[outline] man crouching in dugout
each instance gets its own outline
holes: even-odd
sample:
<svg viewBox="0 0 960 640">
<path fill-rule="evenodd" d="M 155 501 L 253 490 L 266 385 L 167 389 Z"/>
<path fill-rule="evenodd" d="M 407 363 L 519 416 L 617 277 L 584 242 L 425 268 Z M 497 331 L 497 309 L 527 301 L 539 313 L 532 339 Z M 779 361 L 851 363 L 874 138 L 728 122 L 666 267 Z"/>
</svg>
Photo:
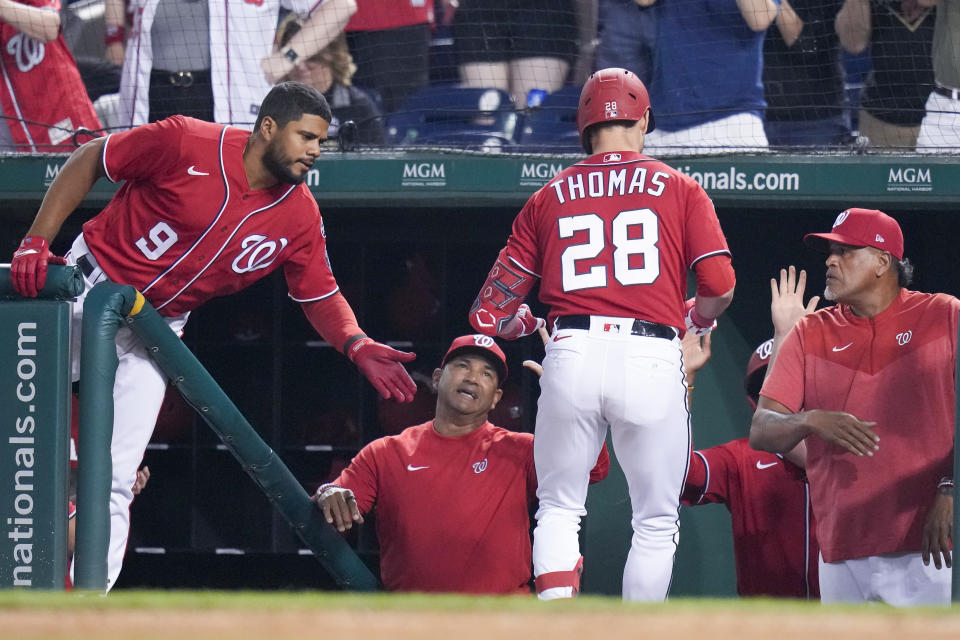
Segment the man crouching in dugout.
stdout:
<svg viewBox="0 0 960 640">
<path fill-rule="evenodd" d="M 381 580 L 388 591 L 488 593 L 493 594 L 530 593 L 531 565 L 530 510 L 535 503 L 537 483 L 533 454 L 533 434 L 507 431 L 488 422 L 488 414 L 502 397 L 501 387 L 508 373 L 505 354 L 490 336 L 468 334 L 454 340 L 432 378 L 437 397 L 435 419 L 406 429 L 398 435 L 381 438 L 365 446 L 333 482 L 319 486 L 314 499 L 327 521 L 343 532 L 364 521 L 362 516 L 377 506 L 376 526 L 381 552 Z M 592 472 L 591 483 L 607 477 L 610 456 L 604 447 Z"/>
</svg>

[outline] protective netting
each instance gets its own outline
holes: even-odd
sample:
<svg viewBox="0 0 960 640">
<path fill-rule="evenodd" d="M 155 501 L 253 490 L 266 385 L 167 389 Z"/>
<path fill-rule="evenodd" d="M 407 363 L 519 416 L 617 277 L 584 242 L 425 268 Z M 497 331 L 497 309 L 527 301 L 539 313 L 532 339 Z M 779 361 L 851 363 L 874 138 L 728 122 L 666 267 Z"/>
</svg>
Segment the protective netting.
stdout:
<svg viewBox="0 0 960 640">
<path fill-rule="evenodd" d="M 633 70 L 648 86 L 657 127 L 645 140 L 650 155 L 785 151 L 960 153 L 960 0 L 377 0 L 78 0 L 2 0 L 0 7 L 0 109 L 0 151 L 67 151 L 93 136 L 179 114 L 252 128 L 261 101 L 273 83 L 290 78 L 314 85 L 326 95 L 335 114 L 330 133 L 348 148 L 433 147 L 528 153 L 581 153 L 574 117 L 581 84 L 592 70 L 615 65 Z"/>
</svg>

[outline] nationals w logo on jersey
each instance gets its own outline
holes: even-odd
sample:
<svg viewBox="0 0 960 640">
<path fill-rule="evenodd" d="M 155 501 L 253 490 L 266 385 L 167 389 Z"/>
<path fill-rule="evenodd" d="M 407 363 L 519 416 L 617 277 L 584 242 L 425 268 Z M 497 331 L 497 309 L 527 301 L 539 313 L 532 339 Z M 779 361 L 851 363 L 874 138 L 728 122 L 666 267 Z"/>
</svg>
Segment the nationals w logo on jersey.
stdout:
<svg viewBox="0 0 960 640">
<path fill-rule="evenodd" d="M 232 263 L 232 268 L 238 275 L 269 267 L 276 259 L 281 251 L 287 246 L 288 242 L 287 238 L 280 238 L 279 241 L 268 240 L 266 235 L 254 234 L 243 239 L 241 243 L 242 251 Z"/>
<path fill-rule="evenodd" d="M 21 33 L 16 33 L 8 42 L 6 48 L 7 53 L 13 57 L 20 72 L 24 73 L 28 72 L 43 61 L 45 50 L 45 44 Z"/>
</svg>

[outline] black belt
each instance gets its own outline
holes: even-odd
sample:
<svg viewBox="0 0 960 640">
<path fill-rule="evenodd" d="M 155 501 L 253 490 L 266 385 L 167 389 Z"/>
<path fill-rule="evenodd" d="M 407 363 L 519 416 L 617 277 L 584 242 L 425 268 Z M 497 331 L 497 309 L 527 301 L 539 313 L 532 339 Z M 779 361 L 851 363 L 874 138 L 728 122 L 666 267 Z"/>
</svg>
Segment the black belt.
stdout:
<svg viewBox="0 0 960 640">
<path fill-rule="evenodd" d="M 672 340 L 678 336 L 677 330 L 673 327 L 640 319 L 633 319 L 631 334 L 637 336 L 660 338 Z M 589 329 L 591 325 L 591 316 L 587 315 L 574 315 L 572 316 L 561 316 L 556 319 L 555 324 L 556 329 Z"/>
<path fill-rule="evenodd" d="M 203 82 L 209 84 L 210 82 L 210 70 L 184 71 L 174 71 L 155 69 L 151 71 L 151 80 L 154 82 L 161 82 L 175 87 L 182 88 L 190 87 L 195 83 Z"/>
<path fill-rule="evenodd" d="M 934 91 L 939 94 L 954 100 L 960 100 L 960 89 L 955 89 L 946 87 L 939 85 L 934 85 Z"/>
</svg>

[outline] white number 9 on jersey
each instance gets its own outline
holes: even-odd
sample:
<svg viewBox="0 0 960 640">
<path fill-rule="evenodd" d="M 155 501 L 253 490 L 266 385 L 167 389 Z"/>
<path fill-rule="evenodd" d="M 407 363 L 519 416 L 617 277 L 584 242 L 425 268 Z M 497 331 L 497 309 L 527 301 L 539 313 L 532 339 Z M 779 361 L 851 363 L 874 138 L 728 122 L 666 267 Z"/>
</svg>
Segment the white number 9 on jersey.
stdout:
<svg viewBox="0 0 960 640">
<path fill-rule="evenodd" d="M 650 208 L 620 211 L 611 221 L 611 242 L 615 249 L 613 253 L 613 275 L 617 282 L 624 286 L 649 284 L 655 281 L 660 273 L 658 242 L 659 238 L 658 217 Z M 583 273 L 577 273 L 576 261 L 597 258 L 605 247 L 604 221 L 598 214 L 590 213 L 558 219 L 559 234 L 562 239 L 571 238 L 577 231 L 587 231 L 586 242 L 568 246 L 561 255 L 563 291 L 568 292 L 592 288 L 604 288 L 608 285 L 607 265 L 595 265 Z M 642 256 L 642 267 L 630 267 L 630 257 L 637 255 Z M 629 238 L 630 226 L 641 226 L 640 237 Z"/>
<path fill-rule="evenodd" d="M 148 246 L 146 238 L 142 237 L 137 240 L 135 244 L 140 250 L 149 260 L 154 261 L 158 259 L 178 241 L 178 235 L 167 223 L 160 221 L 147 233 L 153 246 Z"/>
</svg>

